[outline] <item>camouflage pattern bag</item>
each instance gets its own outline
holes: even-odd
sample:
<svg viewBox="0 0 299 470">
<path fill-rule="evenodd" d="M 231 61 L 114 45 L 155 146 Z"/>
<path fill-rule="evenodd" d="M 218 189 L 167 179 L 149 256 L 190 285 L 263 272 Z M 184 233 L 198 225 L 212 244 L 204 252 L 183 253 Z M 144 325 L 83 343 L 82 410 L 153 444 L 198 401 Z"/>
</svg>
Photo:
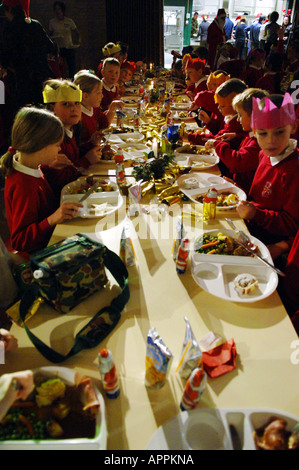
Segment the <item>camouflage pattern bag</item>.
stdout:
<svg viewBox="0 0 299 470">
<path fill-rule="evenodd" d="M 105 286 L 107 282 L 107 278 L 105 270 L 103 257 L 106 247 L 100 243 L 95 242 L 82 234 L 77 234 L 32 255 L 30 260 L 33 277 L 39 286 L 41 296 L 60 313 L 66 313 L 84 299 L 96 291 Z"/>
<path fill-rule="evenodd" d="M 112 330 L 120 319 L 121 313 L 129 299 L 128 272 L 120 257 L 110 250 L 104 245 L 89 238 L 83 234 L 77 234 L 58 243 L 32 254 L 30 261 L 33 274 L 33 281 L 26 290 L 20 304 L 20 319 L 29 337 L 37 349 L 49 360 L 56 363 L 61 362 L 83 349 L 97 346 Z M 61 313 L 66 313 L 80 302 L 96 291 L 105 286 L 108 280 L 105 269 L 108 269 L 115 279 L 122 290 L 117 297 L 113 299 L 110 305 L 103 308 L 93 316 L 91 320 L 76 334 L 74 345 L 66 356 L 62 355 L 45 344 L 31 332 L 25 320 L 27 315 L 36 299 L 41 297 L 49 304 Z"/>
</svg>

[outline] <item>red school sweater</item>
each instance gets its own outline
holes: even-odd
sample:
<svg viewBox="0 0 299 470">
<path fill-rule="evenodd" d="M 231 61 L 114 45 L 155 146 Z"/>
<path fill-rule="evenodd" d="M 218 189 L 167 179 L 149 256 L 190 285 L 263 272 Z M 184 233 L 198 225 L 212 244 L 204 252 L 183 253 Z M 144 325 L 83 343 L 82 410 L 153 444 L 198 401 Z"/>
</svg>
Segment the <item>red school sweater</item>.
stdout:
<svg viewBox="0 0 299 470">
<path fill-rule="evenodd" d="M 105 114 L 98 108 L 93 108 L 91 113 L 87 113 L 83 107 L 82 108 L 81 122 L 82 128 L 81 138 L 83 144 L 89 141 L 93 134 L 99 130 L 105 129 L 109 127 L 109 123 L 107 118 Z"/>
<path fill-rule="evenodd" d="M 64 185 L 77 178 L 80 174 L 71 166 L 61 170 L 55 170 L 45 166 L 38 170 L 32 171 L 28 174 L 15 170 L 6 178 L 4 194 L 7 220 L 10 232 L 10 244 L 13 249 L 20 252 L 30 252 L 46 247 L 55 228 L 49 225 L 47 218 L 57 210 L 60 204 L 60 193 L 61 189 Z M 49 183 L 55 181 L 56 186 L 55 188 Z"/>
<path fill-rule="evenodd" d="M 241 143 L 239 150 L 234 150 L 230 147 L 229 142 L 215 141 L 214 148 L 221 161 L 226 165 L 230 172 L 234 181 L 240 187 L 247 193 L 248 193 L 252 183 L 254 175 L 258 165 L 260 148 L 255 137 L 253 136 L 247 135 Z"/>
<path fill-rule="evenodd" d="M 294 236 L 296 235 L 299 225 L 299 159 L 299 152 L 298 148 L 286 158 L 272 167 L 270 159 L 262 150 L 259 155 L 259 164 L 255 174 L 249 194 L 249 197 L 252 201 L 257 209 L 255 217 L 249 223 L 249 231 L 255 231 L 255 225 L 263 230 L 264 236 L 263 243 L 270 243 Z"/>
</svg>

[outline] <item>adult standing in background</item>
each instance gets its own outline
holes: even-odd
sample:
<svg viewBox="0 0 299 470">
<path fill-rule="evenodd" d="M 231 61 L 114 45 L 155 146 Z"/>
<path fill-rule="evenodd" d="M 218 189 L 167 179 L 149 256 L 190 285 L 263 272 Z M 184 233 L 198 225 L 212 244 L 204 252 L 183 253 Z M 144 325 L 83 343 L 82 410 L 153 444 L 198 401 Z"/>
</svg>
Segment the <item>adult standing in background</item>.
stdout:
<svg viewBox="0 0 299 470">
<path fill-rule="evenodd" d="M 234 22 L 229 18 L 229 14 L 227 14 L 224 28 L 227 40 L 230 40 L 232 37 L 232 33 L 234 26 Z"/>
<path fill-rule="evenodd" d="M 259 48 L 260 42 L 259 40 L 260 32 L 262 25 L 265 21 L 265 16 L 259 14 L 257 18 L 251 25 L 246 27 L 246 32 L 249 33 L 250 46 L 250 50 Z"/>
<path fill-rule="evenodd" d="M 15 113 L 19 108 L 29 104 L 33 104 L 37 105 L 43 102 L 42 96 L 43 82 L 48 79 L 53 77 L 53 73 L 49 67 L 47 59 L 49 54 L 55 54 L 57 49 L 39 22 L 29 17 L 29 6 L 30 0 L 3 0 L 2 5 L 5 15 L 8 20 L 8 24 L 3 28 L 3 36 L 2 65 L 8 72 L 9 81 L 8 85 L 11 93 L 15 96 L 15 100 L 13 113 Z"/>
<path fill-rule="evenodd" d="M 235 47 L 238 49 L 239 53 L 239 59 L 242 59 L 243 52 L 245 45 L 247 37 L 246 30 L 247 27 L 245 18 L 241 18 L 240 23 L 236 25 L 235 32 Z"/>
<path fill-rule="evenodd" d="M 199 25 L 199 29 L 198 30 L 199 32 L 200 46 L 207 47 L 207 31 L 210 25 L 210 22 L 208 22 L 208 15 L 202 15 L 202 21 Z"/>
<path fill-rule="evenodd" d="M 71 80 L 77 71 L 75 52 L 75 48 L 79 47 L 81 40 L 80 34 L 73 20 L 65 16 L 66 6 L 62 1 L 55 1 L 53 5 L 53 10 L 56 16 L 49 21 L 49 31 L 51 36 L 59 48 L 59 53 L 64 59 L 66 63 L 68 71 L 67 75 Z"/>
<path fill-rule="evenodd" d="M 279 15 L 277 11 L 273 11 L 270 15 L 269 19 L 269 23 L 266 25 L 265 30 L 265 50 L 267 55 L 270 51 L 271 47 L 276 47 L 278 39 L 278 32 L 280 28 L 280 26 L 277 22 Z"/>
<path fill-rule="evenodd" d="M 191 23 L 191 37 L 195 37 L 197 38 L 199 34 L 198 31 L 199 27 L 198 20 L 198 12 L 194 12 Z"/>
<path fill-rule="evenodd" d="M 218 10 L 217 15 L 213 21 L 208 28 L 207 39 L 209 54 L 209 60 L 208 62 L 210 66 L 212 71 L 214 70 L 215 60 L 218 46 L 219 46 L 226 42 L 226 36 L 224 28 L 226 19 L 226 13 L 224 8 Z"/>
</svg>

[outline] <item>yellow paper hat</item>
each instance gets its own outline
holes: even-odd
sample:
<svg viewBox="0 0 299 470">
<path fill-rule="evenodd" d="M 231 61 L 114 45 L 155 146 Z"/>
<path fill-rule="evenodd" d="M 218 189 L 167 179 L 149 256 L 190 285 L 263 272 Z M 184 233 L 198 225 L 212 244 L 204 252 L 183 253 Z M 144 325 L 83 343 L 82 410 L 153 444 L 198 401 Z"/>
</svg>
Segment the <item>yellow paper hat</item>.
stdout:
<svg viewBox="0 0 299 470">
<path fill-rule="evenodd" d="M 44 103 L 70 102 L 82 102 L 82 93 L 81 89 L 74 84 L 62 84 L 55 89 L 48 85 L 46 85 L 43 91 L 43 95 Z"/>
<path fill-rule="evenodd" d="M 211 72 L 207 80 L 207 87 L 211 83 L 215 84 L 217 87 L 229 79 L 230 79 L 230 75 L 226 75 L 223 73 L 215 74 L 212 72 Z"/>
<path fill-rule="evenodd" d="M 215 103 L 219 104 L 221 106 L 226 106 L 224 107 L 231 106 L 232 106 L 232 102 L 234 97 L 240 93 L 234 92 L 232 92 L 228 95 L 224 97 L 221 96 L 215 92 L 214 99 L 215 99 Z"/>
</svg>

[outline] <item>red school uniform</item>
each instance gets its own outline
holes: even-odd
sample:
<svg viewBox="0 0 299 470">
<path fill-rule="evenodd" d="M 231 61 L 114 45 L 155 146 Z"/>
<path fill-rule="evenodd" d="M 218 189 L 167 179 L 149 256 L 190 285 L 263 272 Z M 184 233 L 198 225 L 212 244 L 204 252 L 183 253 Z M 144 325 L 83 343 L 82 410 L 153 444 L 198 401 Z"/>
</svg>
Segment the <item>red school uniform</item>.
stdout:
<svg viewBox="0 0 299 470">
<path fill-rule="evenodd" d="M 88 160 L 80 150 L 75 137 L 72 131 L 65 129 L 65 136 L 63 141 L 61 145 L 61 149 L 60 153 L 65 154 L 73 163 L 77 168 L 87 168 L 90 166 L 90 162 Z M 85 154 L 88 149 L 84 149 Z"/>
<path fill-rule="evenodd" d="M 99 130 L 105 129 L 110 126 L 107 118 L 105 114 L 98 108 L 92 108 L 92 110 L 87 109 L 81 104 L 82 113 L 81 118 L 81 123 L 82 127 L 81 138 L 83 144 L 89 141 L 93 134 Z"/>
<path fill-rule="evenodd" d="M 46 167 L 40 167 L 40 169 L 31 169 L 22 165 L 14 157 L 12 173 L 6 178 L 4 194 L 7 220 L 10 232 L 10 243 L 12 248 L 17 251 L 22 253 L 27 252 L 27 253 L 46 247 L 55 228 L 49 225 L 47 218 L 58 209 L 60 202 L 60 191 L 54 190 L 46 176 L 48 170 L 52 173 L 54 179 L 54 171 L 56 174 L 56 185 L 59 181 L 60 190 L 64 185 L 73 180 L 80 175 L 71 167 L 67 167 L 68 171 L 65 173 L 61 170 L 53 170 Z"/>
<path fill-rule="evenodd" d="M 296 235 L 299 224 L 299 171 L 299 151 L 296 147 L 296 141 L 290 138 L 290 148 L 294 150 L 291 154 L 277 163 L 272 165 L 275 160 L 272 156 L 271 160 L 262 150 L 259 155 L 259 164 L 255 174 L 249 194 L 249 196 L 256 208 L 256 215 L 248 224 L 249 229 L 252 234 L 256 234 L 265 244 L 273 243 Z"/>
<path fill-rule="evenodd" d="M 280 87 L 281 75 L 280 73 L 272 72 L 266 72 L 256 83 L 256 88 L 259 88 L 266 91 L 271 94 L 280 93 Z"/>
<path fill-rule="evenodd" d="M 237 115 L 233 116 L 227 117 L 224 120 L 224 125 L 220 131 L 216 134 L 208 137 L 212 139 L 218 137 L 219 137 L 225 133 L 229 133 L 233 132 L 236 133 L 236 137 L 229 142 L 230 147 L 233 149 L 238 149 L 243 139 L 246 137 L 247 133 L 243 131 L 241 124 L 237 120 Z M 191 144 L 198 145 L 203 145 L 202 141 L 203 135 L 199 133 L 194 134 L 189 134 L 188 139 Z"/>
<path fill-rule="evenodd" d="M 259 156 L 260 148 L 255 137 L 249 134 L 244 139 L 241 143 L 239 150 L 232 150 L 228 142 L 219 141 L 215 141 L 214 148 L 219 157 L 229 170 L 232 178 L 236 183 L 240 187 L 247 193 L 249 192 L 259 161 Z"/>
<path fill-rule="evenodd" d="M 256 85 L 259 79 L 261 79 L 263 75 L 263 69 L 261 68 L 259 68 L 253 65 L 250 65 L 246 70 L 244 76 L 244 81 L 249 88 L 253 88 L 257 86 Z"/>
<path fill-rule="evenodd" d="M 119 99 L 119 89 L 118 85 L 114 85 L 114 86 L 110 88 L 105 85 L 104 81 L 102 81 L 103 85 L 102 90 L 103 97 L 100 106 L 101 111 L 107 111 L 112 101 Z"/>
</svg>

